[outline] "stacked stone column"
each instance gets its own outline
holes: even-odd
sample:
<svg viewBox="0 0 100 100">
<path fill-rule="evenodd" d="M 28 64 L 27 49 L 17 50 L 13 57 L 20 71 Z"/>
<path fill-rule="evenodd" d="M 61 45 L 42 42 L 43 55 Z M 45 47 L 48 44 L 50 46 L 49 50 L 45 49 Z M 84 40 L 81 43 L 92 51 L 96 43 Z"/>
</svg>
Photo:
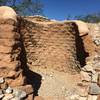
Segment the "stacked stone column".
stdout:
<svg viewBox="0 0 100 100">
<path fill-rule="evenodd" d="M 2 76 L 6 78 L 6 81 L 10 84 L 8 85 L 15 86 L 16 86 L 16 82 L 17 82 L 17 86 L 22 85 L 25 83 L 25 77 L 22 76 L 22 69 L 20 68 L 21 64 L 20 59 L 20 51 L 21 53 L 20 40 L 19 42 L 20 37 L 19 33 L 16 32 L 16 28 L 17 28 L 14 21 L 12 20 L 6 20 L 4 21 L 0 21 L 0 74 L 1 78 Z M 15 81 L 15 79 L 17 80 L 19 81 Z"/>
<path fill-rule="evenodd" d="M 23 65 L 21 59 L 21 53 L 23 52 L 22 49 L 21 37 L 19 32 L 18 31 L 18 22 L 12 19 L 9 19 L 9 17 L 6 19 L 0 18 L 0 99 L 5 100 L 15 100 L 19 99 L 17 100 L 23 100 L 21 99 L 28 100 L 32 100 L 33 89 L 32 89 L 31 85 L 27 85 L 26 76 L 24 74 L 24 70 Z M 32 99 L 28 99 L 29 98 L 28 97 L 30 98 L 30 94 Z M 27 98 L 27 99 L 26 99 L 25 98 Z"/>
</svg>

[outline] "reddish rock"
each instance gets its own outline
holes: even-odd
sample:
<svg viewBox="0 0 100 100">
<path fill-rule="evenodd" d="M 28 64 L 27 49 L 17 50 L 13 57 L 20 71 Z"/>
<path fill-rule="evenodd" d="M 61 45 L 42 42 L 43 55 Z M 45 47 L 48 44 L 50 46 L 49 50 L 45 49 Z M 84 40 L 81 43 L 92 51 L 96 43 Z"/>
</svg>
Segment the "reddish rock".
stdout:
<svg viewBox="0 0 100 100">
<path fill-rule="evenodd" d="M 0 45 L 0 53 L 6 53 L 4 54 L 11 53 L 11 49 L 12 51 L 11 47 L 7 47 Z"/>
<path fill-rule="evenodd" d="M 41 96 L 37 96 L 33 99 L 36 100 L 44 100 Z"/>
<path fill-rule="evenodd" d="M 100 100 L 100 99 L 97 99 L 97 95 L 88 95 L 88 96 L 87 100 Z"/>
<path fill-rule="evenodd" d="M 0 88 L 3 89 L 4 89 L 10 86 L 13 89 L 15 87 L 19 88 L 18 87 L 22 86 L 22 90 L 25 90 L 25 92 L 22 92 L 27 94 L 30 95 L 28 94 L 33 94 L 33 89 L 31 85 L 28 85 L 27 80 L 26 82 L 26 77 L 24 73 L 25 71 L 24 67 L 26 62 L 25 63 L 21 60 L 22 56 L 22 54 L 20 54 L 25 51 L 21 51 L 23 50 L 22 44 L 23 44 L 20 38 L 21 38 L 21 36 L 19 32 L 19 26 L 18 28 L 19 21 L 18 23 L 17 17 L 15 11 L 13 11 L 13 9 L 9 7 L 0 7 L 0 34 L 1 32 L 0 37 L 0 77 L 1 77 L 5 78 L 5 82 L 2 84 L 0 84 Z M 4 100 L 8 100 L 9 99 L 5 99 L 9 96 L 7 95 Z M 24 56 L 25 54 L 23 53 L 23 54 Z M 27 67 L 26 71 L 28 69 Z M 8 14 L 7 12 L 8 10 Z M 33 100 L 32 98 L 31 100 Z"/>
<path fill-rule="evenodd" d="M 5 62 L 11 62 L 12 60 L 11 55 L 9 54 L 0 53 L 0 61 L 5 61 L 3 62 L 7 61 Z"/>
<path fill-rule="evenodd" d="M 15 90 L 17 88 L 18 89 L 26 92 L 28 96 L 29 95 L 32 95 L 34 91 L 32 86 L 30 85 L 25 85 L 23 86 L 15 87 Z"/>
<path fill-rule="evenodd" d="M 7 89 L 8 85 L 7 82 L 2 83 L 4 84 L 0 84 L 0 89 L 3 89 L 1 90 L 6 89 Z"/>
<path fill-rule="evenodd" d="M 100 95 L 98 95 L 97 100 L 100 100 Z"/>
<path fill-rule="evenodd" d="M 26 99 L 27 100 L 33 100 L 33 94 L 29 95 L 28 96 Z"/>
<path fill-rule="evenodd" d="M 23 74 L 21 72 L 20 75 L 14 79 L 7 78 L 6 82 L 10 85 L 8 86 L 14 87 L 18 86 L 22 86 L 26 84 L 26 77 L 21 75 Z"/>
<path fill-rule="evenodd" d="M 17 15 L 15 11 L 10 7 L 6 6 L 0 6 L 0 16 L 1 14 L 0 19 L 6 19 L 4 20 L 11 19 L 13 20 L 16 21 Z"/>
</svg>

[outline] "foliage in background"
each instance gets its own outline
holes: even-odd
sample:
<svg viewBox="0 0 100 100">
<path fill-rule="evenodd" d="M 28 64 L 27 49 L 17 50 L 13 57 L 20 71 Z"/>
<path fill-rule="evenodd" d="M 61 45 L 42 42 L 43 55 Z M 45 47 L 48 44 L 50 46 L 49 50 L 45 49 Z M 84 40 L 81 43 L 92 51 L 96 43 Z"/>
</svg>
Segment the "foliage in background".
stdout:
<svg viewBox="0 0 100 100">
<path fill-rule="evenodd" d="M 85 22 L 93 23 L 97 23 L 100 22 L 100 12 L 96 13 L 94 13 L 85 15 L 81 15 L 75 16 L 67 15 L 66 20 L 81 20 Z"/>
<path fill-rule="evenodd" d="M 82 16 L 75 16 L 75 19 L 85 21 L 85 22 L 96 23 L 100 22 L 100 13 L 99 12 L 97 13 L 89 14 Z"/>
<path fill-rule="evenodd" d="M 0 0 L 0 6 L 9 6 L 15 9 L 16 12 L 20 15 L 25 15 L 23 16 L 30 15 L 43 15 L 43 4 L 39 1 L 41 0 Z"/>
</svg>

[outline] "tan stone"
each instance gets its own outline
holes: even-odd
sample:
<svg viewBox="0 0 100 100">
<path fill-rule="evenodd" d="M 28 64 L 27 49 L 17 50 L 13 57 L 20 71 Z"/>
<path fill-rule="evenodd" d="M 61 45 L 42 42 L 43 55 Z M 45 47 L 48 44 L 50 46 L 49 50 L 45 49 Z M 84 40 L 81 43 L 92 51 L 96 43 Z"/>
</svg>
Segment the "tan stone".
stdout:
<svg viewBox="0 0 100 100">
<path fill-rule="evenodd" d="M 7 89 L 8 85 L 6 82 L 2 84 L 0 84 L 0 87 L 2 90 Z"/>
<path fill-rule="evenodd" d="M 100 95 L 98 95 L 97 100 L 100 100 Z"/>
<path fill-rule="evenodd" d="M 12 74 L 12 71 L 8 68 L 3 67 L 1 68 L 0 69 L 0 74 L 1 78 L 2 76 L 6 78 L 7 77 L 8 77 L 13 75 L 9 74 L 10 70 Z M 13 72 L 13 74 L 14 74 L 14 73 Z"/>
<path fill-rule="evenodd" d="M 8 71 L 12 70 L 16 70 L 20 65 L 21 67 L 21 65 L 20 61 L 7 62 L 6 61 L 4 62 L 5 61 L 0 61 L 0 70 L 4 71 L 2 70 L 8 69 Z M 7 71 L 7 73 L 8 73 L 8 72 Z"/>
<path fill-rule="evenodd" d="M 43 24 L 36 23 L 36 27 L 33 27 L 31 23 L 25 25 L 25 26 L 21 31 L 21 33 L 23 33 L 25 48 L 27 55 L 27 60 L 32 62 L 29 63 L 34 67 L 38 66 L 37 67 L 45 69 L 52 69 L 64 72 L 71 72 L 71 70 L 74 70 L 73 73 L 74 74 L 80 71 L 80 66 L 78 61 L 76 61 L 76 48 L 75 43 L 76 33 L 77 35 L 79 34 L 75 32 L 77 31 L 78 33 L 77 25 L 73 22 L 62 23 L 56 22 L 57 23 L 48 24 L 48 22 L 46 26 Z M 28 27 L 31 32 L 30 35 L 28 34 L 29 32 L 27 29 Z M 40 27 L 40 30 L 38 30 L 37 27 Z M 33 39 L 34 41 L 34 42 L 32 41 Z M 31 38 L 30 36 L 31 34 Z"/>
<path fill-rule="evenodd" d="M 89 29 L 87 24 L 84 22 L 80 20 L 73 20 L 73 22 L 74 22 L 78 25 L 78 29 L 81 37 L 82 36 L 87 35 L 89 33 Z"/>
<path fill-rule="evenodd" d="M 5 77 L 8 78 L 17 78 L 20 74 L 21 72 L 22 74 L 22 70 L 15 72 L 17 71 L 10 70 L 12 71 L 9 71 L 7 76 Z"/>
<path fill-rule="evenodd" d="M 14 87 L 20 90 L 24 91 L 28 94 L 26 95 L 32 95 L 34 91 L 33 87 L 30 85 L 26 85 L 22 86 Z"/>
<path fill-rule="evenodd" d="M 31 95 L 27 95 L 29 96 L 25 99 L 28 100 L 34 100 L 33 97 L 34 97 L 32 93 Z"/>
<path fill-rule="evenodd" d="M 79 100 L 87 100 L 87 97 L 80 97 Z"/>
<path fill-rule="evenodd" d="M 81 76 L 81 80 L 84 81 L 90 82 L 92 79 L 92 77 L 88 74 L 90 73 L 82 71 L 80 72 Z"/>
<path fill-rule="evenodd" d="M 31 85 L 27 86 L 26 77 L 24 74 L 24 70 L 26 70 L 22 67 L 24 67 L 23 64 L 23 62 L 25 66 L 26 66 L 24 62 L 20 58 L 24 55 L 25 56 L 26 55 L 23 50 L 23 48 L 21 44 L 22 44 L 20 40 L 20 33 L 18 33 L 19 29 L 17 28 L 20 28 L 15 25 L 18 25 L 17 20 L 17 16 L 13 9 L 12 8 L 3 6 L 4 7 L 0 7 L 0 34 L 1 32 L 0 37 L 0 76 L 5 78 L 5 79 L 5 83 L 3 84 L 0 84 L 0 88 L 3 89 L 5 89 L 8 85 L 8 87 L 14 88 L 15 87 L 19 87 L 21 86 L 24 93 L 27 92 L 27 94 L 32 95 L 33 93 L 33 87 Z M 9 99 L 7 94 L 6 96 L 5 94 L 4 100 L 9 100 L 7 99 L 11 100 L 12 98 Z M 23 54 L 23 55 L 21 54 L 20 54 L 22 50 Z M 6 82 L 7 84 L 7 85 L 6 87 L 6 83 L 5 85 Z M 10 95 L 9 96 L 10 98 Z"/>
<path fill-rule="evenodd" d="M 11 99 L 9 100 L 19 100 L 19 98 L 17 97 L 15 97 Z M 32 100 L 31 98 L 30 100 Z"/>
<path fill-rule="evenodd" d="M 70 96 L 70 100 L 76 100 L 74 99 L 79 100 L 80 98 L 80 96 L 76 94 Z"/>
<path fill-rule="evenodd" d="M 0 53 L 0 61 L 6 62 L 4 61 L 8 62 L 11 62 L 12 60 L 11 55 L 9 54 Z"/>
<path fill-rule="evenodd" d="M 5 97 L 1 100 L 11 100 L 14 96 L 11 94 L 5 94 Z"/>
<path fill-rule="evenodd" d="M 11 34 L 12 34 L 11 31 L 13 32 L 15 27 L 16 26 L 5 24 L 2 25 L 1 23 L 0 28 L 0 32 L 1 34 L 2 36 L 3 34 L 4 32 L 6 34 L 9 36 Z M 9 32 L 11 33 L 10 34 L 8 34 L 6 33 Z M 2 34 L 1 32 L 3 32 Z M 4 29 L 5 29 L 5 30 L 4 31 Z"/>
<path fill-rule="evenodd" d="M 15 32 L 15 34 L 10 32 L 0 32 L 3 34 L 0 34 L 0 39 L 13 39 L 11 40 L 16 39 L 17 39 L 21 36 L 19 34 Z"/>
<path fill-rule="evenodd" d="M 9 85 L 11 87 L 22 86 L 26 84 L 26 77 L 21 74 L 23 73 L 20 73 L 20 74 L 17 78 L 13 79 L 7 79 L 6 81 Z"/>
<path fill-rule="evenodd" d="M 36 100 L 44 100 L 41 96 L 37 96 L 33 99 Z"/>
<path fill-rule="evenodd" d="M 13 46 L 15 43 L 14 39 L 0 39 L 0 44 L 4 46 Z"/>
<path fill-rule="evenodd" d="M 90 60 L 95 53 L 96 47 L 92 40 L 92 38 L 90 34 L 87 35 L 82 37 L 81 37 L 83 41 L 84 47 L 84 49 L 87 54 L 87 56 L 92 56 L 90 57 L 86 57 L 86 63 L 91 66 L 91 61 Z"/>
<path fill-rule="evenodd" d="M 10 32 L 1 32 L 0 35 L 0 39 L 14 39 L 15 36 L 16 35 Z"/>
<path fill-rule="evenodd" d="M 96 95 L 100 94 L 100 87 L 96 84 L 98 83 L 91 83 L 89 87 L 89 92 L 87 92 L 91 95 Z"/>
<path fill-rule="evenodd" d="M 96 73 L 92 75 L 92 82 L 93 82 L 97 83 L 98 81 L 98 73 Z"/>
<path fill-rule="evenodd" d="M 97 100 L 97 95 L 88 95 L 88 99 L 86 100 Z M 98 100 L 99 100 L 99 99 L 98 98 Z"/>
<path fill-rule="evenodd" d="M 5 6 L 1 6 L 0 9 L 0 19 L 13 19 L 14 21 L 18 20 L 15 18 L 17 18 L 17 14 L 16 13 L 11 7 Z"/>
<path fill-rule="evenodd" d="M 0 53 L 5 53 L 8 54 L 6 53 L 11 53 L 12 48 L 11 47 L 7 47 L 0 45 Z"/>
<path fill-rule="evenodd" d="M 86 64 L 88 65 L 85 65 L 82 69 L 83 71 L 88 72 L 95 74 L 95 70 L 94 72 L 92 65 Z"/>
</svg>

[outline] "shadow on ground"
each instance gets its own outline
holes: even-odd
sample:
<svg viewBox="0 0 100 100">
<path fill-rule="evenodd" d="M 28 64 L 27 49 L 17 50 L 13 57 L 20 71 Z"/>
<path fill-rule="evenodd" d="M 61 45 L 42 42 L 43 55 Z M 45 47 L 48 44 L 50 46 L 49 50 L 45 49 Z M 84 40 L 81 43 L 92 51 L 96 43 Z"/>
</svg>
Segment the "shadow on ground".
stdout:
<svg viewBox="0 0 100 100">
<path fill-rule="evenodd" d="M 21 44 L 20 44 L 22 51 L 21 49 L 20 58 L 21 56 L 20 60 L 22 65 L 21 66 L 23 70 L 23 75 L 26 76 L 26 80 L 27 84 L 29 84 L 33 87 L 34 95 L 33 93 L 33 98 L 36 96 L 38 96 L 38 91 L 41 85 L 42 76 L 41 75 L 30 70 L 28 65 L 27 64 L 27 60 L 25 47 L 24 47 L 22 35 L 20 33 L 21 39 L 20 37 Z"/>
</svg>

